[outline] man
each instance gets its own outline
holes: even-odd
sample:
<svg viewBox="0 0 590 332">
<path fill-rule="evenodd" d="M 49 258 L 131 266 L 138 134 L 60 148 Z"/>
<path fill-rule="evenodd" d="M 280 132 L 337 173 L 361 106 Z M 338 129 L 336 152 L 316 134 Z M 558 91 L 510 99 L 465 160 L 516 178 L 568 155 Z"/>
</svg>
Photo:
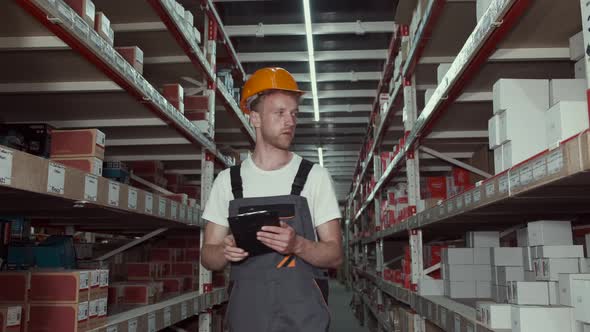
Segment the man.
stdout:
<svg viewBox="0 0 590 332">
<path fill-rule="evenodd" d="M 253 155 L 238 166 L 222 171 L 215 181 L 202 217 L 207 221 L 201 260 L 203 266 L 210 270 L 222 270 L 228 263 L 232 264 L 230 294 L 227 314 L 230 331 L 235 332 L 293 331 L 326 332 L 329 324 L 329 311 L 326 304 L 327 282 L 324 269 L 338 267 L 343 261 L 341 232 L 339 222 L 341 217 L 330 176 L 326 170 L 303 159 L 288 150 L 293 138 L 297 120 L 299 100 L 302 94 L 292 76 L 283 68 L 264 68 L 254 73 L 244 86 L 240 105 L 243 111 L 250 114 L 250 120 L 256 131 L 256 145 Z M 280 227 L 265 226 L 257 234 L 258 240 L 272 249 L 272 253 L 250 257 L 249 253 L 238 247 L 232 235 L 228 235 L 228 217 L 241 213 L 262 210 L 271 210 L 277 212 L 281 218 Z"/>
</svg>

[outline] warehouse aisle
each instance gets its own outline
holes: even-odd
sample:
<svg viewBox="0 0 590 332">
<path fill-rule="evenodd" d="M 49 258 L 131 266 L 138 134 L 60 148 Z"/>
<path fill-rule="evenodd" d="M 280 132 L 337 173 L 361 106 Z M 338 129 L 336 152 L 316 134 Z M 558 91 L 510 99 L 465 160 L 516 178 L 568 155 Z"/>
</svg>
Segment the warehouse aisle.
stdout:
<svg viewBox="0 0 590 332">
<path fill-rule="evenodd" d="M 329 304 L 332 321 L 330 331 L 335 332 L 364 332 L 368 331 L 365 327 L 361 327 L 357 319 L 355 318 L 349 305 L 352 297 L 352 292 L 346 290 L 344 286 L 336 280 L 330 280 L 330 287 Z"/>
</svg>

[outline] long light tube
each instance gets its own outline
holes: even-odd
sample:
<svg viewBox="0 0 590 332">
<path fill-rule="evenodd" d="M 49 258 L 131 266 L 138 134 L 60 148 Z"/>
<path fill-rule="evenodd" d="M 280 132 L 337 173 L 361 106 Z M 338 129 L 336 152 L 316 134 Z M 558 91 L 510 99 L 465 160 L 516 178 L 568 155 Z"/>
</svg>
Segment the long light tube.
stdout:
<svg viewBox="0 0 590 332">
<path fill-rule="evenodd" d="M 314 51 L 312 26 L 309 0 L 303 0 L 304 13 L 306 36 L 308 52 L 308 56 L 311 88 L 312 88 L 312 92 L 314 115 L 314 119 L 316 122 L 320 120 L 318 95 L 317 86 L 316 73 Z"/>
<path fill-rule="evenodd" d="M 318 147 L 318 155 L 320 166 L 324 167 L 323 153 L 323 149 L 322 147 Z"/>
</svg>

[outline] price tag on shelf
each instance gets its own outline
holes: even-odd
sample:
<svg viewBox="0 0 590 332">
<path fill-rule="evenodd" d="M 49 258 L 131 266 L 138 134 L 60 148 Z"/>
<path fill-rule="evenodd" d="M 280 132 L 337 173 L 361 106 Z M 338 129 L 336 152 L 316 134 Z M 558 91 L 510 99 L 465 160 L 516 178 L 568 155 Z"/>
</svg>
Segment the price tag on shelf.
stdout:
<svg viewBox="0 0 590 332">
<path fill-rule="evenodd" d="M 93 46 L 94 44 L 94 48 L 102 53 L 104 53 L 104 47 L 105 43 L 103 39 L 93 30 L 92 29 L 89 33 L 89 39 L 92 44 Z"/>
<path fill-rule="evenodd" d="M 119 200 L 120 186 L 119 182 L 109 181 L 108 202 L 109 205 L 114 206 L 119 206 Z"/>
<path fill-rule="evenodd" d="M 545 177 L 547 173 L 547 159 L 544 157 L 534 162 L 533 169 L 533 176 L 534 180 L 538 180 Z"/>
<path fill-rule="evenodd" d="M 558 148 L 550 153 L 547 158 L 547 169 L 550 176 L 559 172 L 563 169 L 564 164 L 563 159 L 563 154 L 562 150 Z"/>
<path fill-rule="evenodd" d="M 166 213 L 166 200 L 164 198 L 160 197 L 159 200 L 159 214 L 161 217 L 165 217 Z"/>
<path fill-rule="evenodd" d="M 48 173 L 47 192 L 57 194 L 63 195 L 65 186 L 65 173 L 66 171 L 64 166 L 60 164 L 56 163 L 50 162 L 48 168 Z"/>
<path fill-rule="evenodd" d="M 440 311 L 440 322 L 443 327 L 446 327 L 447 325 L 447 312 L 446 308 L 442 308 L 441 306 Z"/>
<path fill-rule="evenodd" d="M 128 208 L 134 210 L 138 209 L 137 208 L 138 193 L 137 189 L 136 189 L 129 187 L 128 190 Z"/>
<path fill-rule="evenodd" d="M 133 319 L 128 321 L 128 332 L 137 332 L 138 324 L 138 323 L 137 319 Z"/>
<path fill-rule="evenodd" d="M 500 194 L 504 194 L 508 192 L 509 188 L 509 184 L 508 177 L 507 175 L 504 175 L 500 177 L 498 181 L 499 185 L 499 192 Z"/>
<path fill-rule="evenodd" d="M 473 202 L 476 204 L 480 202 L 481 200 L 481 188 L 476 188 L 473 192 Z"/>
<path fill-rule="evenodd" d="M 486 184 L 486 197 L 489 198 L 493 197 L 495 194 L 495 185 L 492 181 L 491 183 Z"/>
<path fill-rule="evenodd" d="M 61 2 L 59 2 L 57 8 L 58 6 L 58 11 L 62 19 L 70 23 L 73 23 L 74 17 L 74 13 L 72 9 L 66 4 Z"/>
<path fill-rule="evenodd" d="M 118 332 L 118 328 L 117 325 L 113 325 L 108 327 L 107 328 L 106 332 Z"/>
<path fill-rule="evenodd" d="M 472 203 L 472 196 L 471 192 L 467 192 L 465 195 L 465 206 L 467 207 L 471 205 Z"/>
<path fill-rule="evenodd" d="M 516 188 L 520 186 L 520 174 L 519 170 L 511 170 L 509 173 L 509 188 L 512 189 Z"/>
<path fill-rule="evenodd" d="M 9 150 L 0 147 L 0 185 L 5 185 L 7 186 L 11 185 L 12 176 L 13 158 L 13 152 Z"/>
<path fill-rule="evenodd" d="M 179 213 L 179 220 L 182 221 L 186 221 L 186 206 L 184 204 L 180 204 Z"/>
<path fill-rule="evenodd" d="M 173 201 L 171 203 L 171 218 L 175 220 L 178 219 L 177 216 L 178 206 L 177 202 Z"/>
<path fill-rule="evenodd" d="M 533 169 L 530 165 L 526 165 L 521 168 L 520 173 L 520 184 L 524 186 L 532 182 L 533 180 Z"/>
<path fill-rule="evenodd" d="M 448 213 L 452 213 L 453 211 L 454 204 L 453 200 L 451 200 L 447 202 L 447 211 Z"/>
<path fill-rule="evenodd" d="M 126 61 L 118 52 L 116 53 L 115 54 L 115 61 L 118 69 L 121 73 L 125 73 Z"/>
<path fill-rule="evenodd" d="M 194 224 L 193 212 L 193 208 L 189 207 L 188 206 L 187 213 L 187 220 L 189 224 Z"/>
<path fill-rule="evenodd" d="M 115 52 L 116 52 L 114 48 L 111 46 L 107 44 L 105 44 L 105 46 L 103 49 L 107 57 L 107 60 L 110 61 L 111 64 L 114 65 L 116 64 Z"/>
<path fill-rule="evenodd" d="M 445 207 L 442 205 L 440 205 L 439 208 L 439 217 L 440 217 L 444 216 L 445 212 Z"/>
<path fill-rule="evenodd" d="M 165 327 L 168 327 L 172 325 L 171 318 L 171 309 L 170 307 L 166 307 L 164 310 L 164 323 Z"/>
<path fill-rule="evenodd" d="M 90 31 L 88 24 L 80 17 L 76 15 L 74 19 L 74 25 L 76 32 L 77 32 L 85 38 L 83 39 L 87 39 Z"/>
<path fill-rule="evenodd" d="M 98 176 L 91 174 L 86 174 L 85 179 L 84 199 L 88 201 L 97 201 L 98 183 Z"/>
<path fill-rule="evenodd" d="M 463 208 L 464 202 L 464 198 L 461 196 L 459 196 L 456 200 L 456 208 L 459 210 Z"/>
<path fill-rule="evenodd" d="M 145 213 L 149 214 L 153 214 L 153 197 L 151 193 L 146 193 L 145 196 Z"/>
<path fill-rule="evenodd" d="M 181 320 L 186 320 L 184 319 L 188 318 L 188 307 L 187 302 L 182 302 L 181 305 Z"/>
<path fill-rule="evenodd" d="M 154 312 L 152 312 L 148 314 L 148 332 L 156 332 L 156 313 Z"/>
</svg>

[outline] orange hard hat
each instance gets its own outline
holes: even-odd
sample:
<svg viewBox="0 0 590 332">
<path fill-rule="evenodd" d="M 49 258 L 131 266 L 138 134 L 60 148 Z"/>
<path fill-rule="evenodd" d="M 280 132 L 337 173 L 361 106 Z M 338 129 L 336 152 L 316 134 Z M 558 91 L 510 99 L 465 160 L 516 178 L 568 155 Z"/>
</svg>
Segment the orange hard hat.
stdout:
<svg viewBox="0 0 590 332">
<path fill-rule="evenodd" d="M 242 111 L 247 114 L 250 113 L 249 104 L 251 98 L 267 90 L 281 90 L 295 92 L 303 95 L 305 92 L 300 90 L 293 76 L 285 69 L 277 67 L 268 67 L 257 70 L 246 82 L 243 87 L 240 104 Z"/>
</svg>

